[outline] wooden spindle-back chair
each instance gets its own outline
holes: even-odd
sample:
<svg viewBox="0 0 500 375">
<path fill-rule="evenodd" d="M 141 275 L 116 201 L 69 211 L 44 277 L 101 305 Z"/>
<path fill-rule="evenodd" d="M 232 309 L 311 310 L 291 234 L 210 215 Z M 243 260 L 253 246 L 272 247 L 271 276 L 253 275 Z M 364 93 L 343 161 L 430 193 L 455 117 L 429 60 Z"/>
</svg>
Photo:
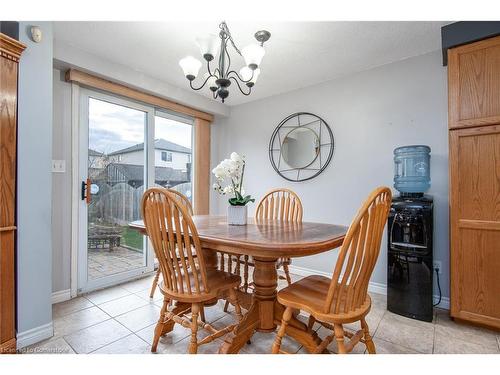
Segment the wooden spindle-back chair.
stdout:
<svg viewBox="0 0 500 375">
<path fill-rule="evenodd" d="M 237 315 L 241 319 L 241 312 L 237 299 L 236 290 L 241 282 L 241 277 L 220 271 L 206 268 L 198 233 L 188 208 L 180 202 L 176 195 L 162 188 L 150 188 L 144 194 L 142 200 L 142 213 L 147 234 L 150 239 L 157 257 L 163 278 L 159 288 L 163 295 L 164 299 L 151 350 L 155 352 L 160 337 L 176 323 L 191 329 L 191 340 L 189 346 L 189 353 L 196 353 L 198 346 L 210 342 L 235 328 L 234 324 L 218 331 L 210 325 L 198 320 L 200 309 L 204 303 L 227 294 L 229 299 L 235 306 Z M 198 342 L 197 337 L 198 325 L 212 333 Z M 178 304 L 174 309 L 169 310 L 170 301 L 174 301 Z M 191 320 L 183 316 L 191 310 Z"/>
<path fill-rule="evenodd" d="M 363 342 L 366 346 L 369 353 L 375 353 L 375 347 L 369 332 L 365 317 L 369 313 L 371 306 L 371 299 L 367 292 L 368 284 L 379 254 L 381 240 L 391 204 L 392 196 L 390 189 L 386 187 L 379 187 L 372 192 L 359 211 L 349 228 L 339 254 L 333 273 L 332 279 L 321 276 L 310 276 L 303 279 L 282 290 L 278 294 L 278 301 L 286 307 L 283 316 L 282 323 L 277 335 L 272 350 L 273 354 L 280 352 L 281 341 L 294 309 L 300 309 L 310 313 L 309 328 L 317 321 L 334 332 L 325 338 L 316 349 L 317 354 L 323 352 L 335 337 L 339 353 L 346 353 L 351 351 L 357 343 Z M 343 324 L 350 323 L 360 321 L 361 329 L 353 334 L 343 331 Z M 344 337 L 351 338 L 348 343 L 344 343 Z"/>
<path fill-rule="evenodd" d="M 257 206 L 255 213 L 255 222 L 268 219 L 285 221 L 286 222 L 302 222 L 303 210 L 302 204 L 300 199 L 296 193 L 289 189 L 283 188 L 276 188 L 269 191 L 262 197 Z M 254 266 L 253 261 L 250 256 L 236 256 L 227 254 L 226 260 L 224 254 L 221 254 L 221 266 L 224 270 L 224 265 L 227 265 L 227 269 L 235 274 L 240 275 L 240 268 L 243 264 L 243 282 L 241 289 L 247 292 L 249 285 L 249 269 Z M 291 258 L 280 258 L 277 263 L 277 269 L 283 268 L 285 275 L 288 285 L 292 284 L 289 269 L 291 262 Z M 223 311 L 227 311 L 228 305 L 227 301 Z M 234 270 L 233 263 L 235 264 Z"/>
<path fill-rule="evenodd" d="M 193 209 L 191 203 L 187 197 L 183 194 L 175 190 L 171 189 L 166 189 L 167 191 L 173 195 L 174 199 L 175 199 L 181 204 L 185 206 L 190 215 L 193 215 Z M 150 293 L 150 298 L 153 298 L 159 279 L 161 273 L 161 269 L 159 266 L 158 268 L 153 281 Z"/>
</svg>

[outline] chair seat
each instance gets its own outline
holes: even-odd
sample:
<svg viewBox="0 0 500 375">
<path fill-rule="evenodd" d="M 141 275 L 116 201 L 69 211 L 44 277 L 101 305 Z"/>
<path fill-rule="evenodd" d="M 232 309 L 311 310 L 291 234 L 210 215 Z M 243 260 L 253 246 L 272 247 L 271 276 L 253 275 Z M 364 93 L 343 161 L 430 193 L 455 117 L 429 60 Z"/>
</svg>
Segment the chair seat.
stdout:
<svg viewBox="0 0 500 375">
<path fill-rule="evenodd" d="M 368 294 L 362 306 L 353 311 L 346 313 L 338 313 L 336 314 L 324 312 L 324 307 L 330 285 L 332 280 L 326 277 L 317 275 L 313 275 L 302 279 L 279 291 L 277 297 L 280 304 L 305 311 L 314 316 L 318 320 L 333 323 L 347 323 L 356 321 L 367 314 L 370 310 L 371 304 L 371 300 Z M 343 303 L 341 300 L 341 311 Z"/>
<path fill-rule="evenodd" d="M 220 292 L 228 289 L 238 287 L 241 282 L 240 276 L 226 272 L 217 270 L 206 270 L 207 277 L 207 281 L 209 292 L 203 292 L 200 294 L 187 295 L 188 291 L 187 285 L 184 285 L 184 293 L 176 293 L 166 289 L 164 282 L 160 283 L 160 289 L 163 294 L 170 298 L 180 302 L 200 302 L 207 301 L 216 297 L 220 294 Z M 191 271 L 189 271 L 189 277 L 191 290 L 195 291 L 195 278 Z M 201 283 L 201 277 L 199 281 Z"/>
</svg>

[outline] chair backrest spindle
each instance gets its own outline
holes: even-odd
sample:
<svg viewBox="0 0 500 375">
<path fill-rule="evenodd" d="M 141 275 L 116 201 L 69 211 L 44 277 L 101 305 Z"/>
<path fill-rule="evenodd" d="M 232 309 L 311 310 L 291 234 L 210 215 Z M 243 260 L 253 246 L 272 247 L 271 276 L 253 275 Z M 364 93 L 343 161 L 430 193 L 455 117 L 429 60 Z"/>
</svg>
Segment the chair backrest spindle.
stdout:
<svg viewBox="0 0 500 375">
<path fill-rule="evenodd" d="M 303 211 L 302 204 L 298 195 L 291 190 L 284 188 L 278 188 L 270 191 L 261 199 L 257 207 L 255 215 L 255 221 L 269 219 L 280 220 L 288 222 L 301 222 Z"/>
<path fill-rule="evenodd" d="M 147 233 L 153 246 L 164 280 L 164 289 L 173 294 L 180 294 L 195 295 L 209 293 L 205 265 L 197 230 L 191 218 L 190 204 L 186 204 L 182 194 L 161 188 L 151 188 L 144 193 L 141 206 L 143 218 Z M 194 258 L 196 254 L 196 263 Z"/>
<path fill-rule="evenodd" d="M 365 202 L 352 222 L 347 233 L 339 254 L 333 273 L 333 277 L 324 306 L 325 313 L 347 313 L 360 307 L 366 299 L 369 281 L 380 251 L 380 244 L 383 232 L 387 219 L 393 195 L 388 187 L 379 187 L 372 192 Z"/>
</svg>

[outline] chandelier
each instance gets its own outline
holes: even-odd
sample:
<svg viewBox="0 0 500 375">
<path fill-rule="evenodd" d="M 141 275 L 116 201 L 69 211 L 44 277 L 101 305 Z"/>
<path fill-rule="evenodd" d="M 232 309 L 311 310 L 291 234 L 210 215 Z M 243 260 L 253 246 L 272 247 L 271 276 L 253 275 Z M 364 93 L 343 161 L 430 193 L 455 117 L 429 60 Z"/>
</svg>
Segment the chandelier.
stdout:
<svg viewBox="0 0 500 375">
<path fill-rule="evenodd" d="M 204 37 L 195 38 L 201 53 L 207 64 L 207 71 L 204 76 L 204 81 L 199 87 L 195 87 L 193 83 L 203 63 L 192 56 L 188 56 L 180 60 L 179 63 L 192 89 L 198 91 L 207 85 L 211 91 L 214 99 L 220 98 L 223 103 L 229 94 L 229 87 L 233 80 L 242 94 L 247 96 L 251 94 L 252 88 L 255 84 L 260 73 L 259 67 L 265 52 L 263 45 L 271 36 L 270 32 L 265 30 L 257 31 L 254 35 L 259 44 L 251 44 L 239 50 L 234 41 L 228 28 L 227 24 L 223 21 L 219 26 L 220 30 L 219 35 L 210 34 Z M 246 66 L 242 67 L 239 72 L 231 69 L 231 58 L 228 49 L 229 42 L 236 52 L 244 58 Z M 216 57 L 219 53 L 218 66 L 211 70 L 210 64 Z"/>
</svg>

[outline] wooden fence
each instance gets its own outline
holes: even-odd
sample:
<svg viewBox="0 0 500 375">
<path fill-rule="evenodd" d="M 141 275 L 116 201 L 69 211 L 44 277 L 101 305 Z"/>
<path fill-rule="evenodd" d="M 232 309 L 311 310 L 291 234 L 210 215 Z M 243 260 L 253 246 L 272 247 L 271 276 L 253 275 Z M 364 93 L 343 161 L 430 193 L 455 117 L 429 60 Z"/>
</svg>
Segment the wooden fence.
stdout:
<svg viewBox="0 0 500 375">
<path fill-rule="evenodd" d="M 98 194 L 92 195 L 92 199 L 88 211 L 90 223 L 97 223 L 110 224 L 124 226 L 133 221 L 141 219 L 141 199 L 144 192 L 144 186 L 134 188 L 125 182 L 112 185 L 112 186 L 104 182 L 100 181 Z M 173 188 L 190 196 L 191 183 L 184 183 Z M 161 187 L 159 184 L 154 186 Z"/>
</svg>

